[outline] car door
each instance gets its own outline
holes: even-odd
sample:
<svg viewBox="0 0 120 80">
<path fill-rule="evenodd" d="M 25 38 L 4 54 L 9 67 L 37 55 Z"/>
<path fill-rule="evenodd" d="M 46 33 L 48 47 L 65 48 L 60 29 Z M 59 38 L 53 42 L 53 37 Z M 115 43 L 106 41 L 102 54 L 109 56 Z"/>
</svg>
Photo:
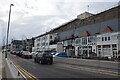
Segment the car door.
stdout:
<svg viewBox="0 0 120 80">
<path fill-rule="evenodd" d="M 38 53 L 37 52 L 35 59 L 37 63 L 38 61 Z"/>
<path fill-rule="evenodd" d="M 61 53 L 57 56 L 62 57 L 67 57 L 67 54 L 65 53 Z"/>
<path fill-rule="evenodd" d="M 62 57 L 62 54 L 60 53 L 56 55 L 59 57 Z"/>
<path fill-rule="evenodd" d="M 40 60 L 40 53 L 36 54 L 36 61 L 39 62 Z"/>
<path fill-rule="evenodd" d="M 38 60 L 40 63 L 42 56 L 43 58 L 43 54 L 41 53 L 39 54 L 38 55 Z"/>
<path fill-rule="evenodd" d="M 67 57 L 67 54 L 66 53 L 62 53 L 63 58 L 64 57 Z"/>
</svg>

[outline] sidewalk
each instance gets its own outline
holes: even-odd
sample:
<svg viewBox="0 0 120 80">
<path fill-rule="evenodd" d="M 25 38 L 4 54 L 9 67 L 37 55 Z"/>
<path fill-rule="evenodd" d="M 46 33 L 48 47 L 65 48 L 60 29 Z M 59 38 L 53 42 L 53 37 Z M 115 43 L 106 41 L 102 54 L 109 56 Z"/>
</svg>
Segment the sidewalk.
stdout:
<svg viewBox="0 0 120 80">
<path fill-rule="evenodd" d="M 0 80 L 2 79 L 2 66 L 3 68 L 2 63 L 2 52 L 0 52 Z"/>
<path fill-rule="evenodd" d="M 8 80 L 6 79 L 19 80 L 17 79 L 22 80 L 23 80 L 23 78 L 20 74 L 18 77 L 18 71 L 17 70 L 10 59 L 8 58 L 10 57 L 6 58 L 5 59 L 5 54 L 0 52 L 0 80 L 3 79 Z M 11 63 L 12 63 L 12 64 L 11 65 Z M 25 78 L 26 78 L 26 77 L 25 76 Z"/>
</svg>

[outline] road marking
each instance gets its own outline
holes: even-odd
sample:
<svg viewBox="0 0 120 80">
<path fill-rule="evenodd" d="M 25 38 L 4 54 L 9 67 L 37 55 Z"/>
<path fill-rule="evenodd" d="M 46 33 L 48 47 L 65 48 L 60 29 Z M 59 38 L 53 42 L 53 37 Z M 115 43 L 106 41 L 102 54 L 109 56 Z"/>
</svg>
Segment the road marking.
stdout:
<svg viewBox="0 0 120 80">
<path fill-rule="evenodd" d="M 22 72 L 24 73 L 22 74 L 24 74 L 30 78 L 30 79 L 35 80 L 40 80 L 38 79 L 27 71 L 18 65 L 16 63 L 16 67 Z M 15 64 L 14 61 L 13 63 Z"/>
<path fill-rule="evenodd" d="M 32 77 L 27 74 L 25 74 L 27 73 L 22 70 L 17 66 L 17 67 L 20 71 L 31 79 L 34 80 Z"/>
<path fill-rule="evenodd" d="M 79 68 L 83 68 L 89 70 L 99 71 L 104 72 L 111 73 L 118 74 L 118 72 L 111 71 L 100 69 L 96 69 L 83 67 L 80 66 Z"/>
<path fill-rule="evenodd" d="M 13 64 L 16 65 L 17 68 L 27 76 L 31 79 L 34 80 L 40 80 L 38 79 L 27 71 L 14 62 L 12 61 Z"/>
<path fill-rule="evenodd" d="M 40 80 L 38 79 L 30 73 L 21 67 L 19 66 L 22 70 L 31 76 L 36 80 Z"/>
<path fill-rule="evenodd" d="M 91 72 L 103 74 L 115 76 L 120 76 L 119 74 L 116 74 L 104 72 L 91 70 L 80 68 L 75 68 L 68 66 L 63 66 L 56 64 L 53 65 L 58 66 L 68 68 L 76 70 L 81 70 Z"/>
</svg>

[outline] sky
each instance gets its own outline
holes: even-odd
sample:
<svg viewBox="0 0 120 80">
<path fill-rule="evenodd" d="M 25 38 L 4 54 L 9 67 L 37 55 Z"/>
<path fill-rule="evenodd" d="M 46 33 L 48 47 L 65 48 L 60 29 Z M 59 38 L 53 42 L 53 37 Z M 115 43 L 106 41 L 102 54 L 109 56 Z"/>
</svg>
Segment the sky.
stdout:
<svg viewBox="0 0 120 80">
<path fill-rule="evenodd" d="M 111 8 L 117 6 L 119 1 L 119 0 L 82 0 L 0 0 L 0 33 L 1 31 L 0 38 L 0 46 L 4 44 L 5 44 L 6 38 L 6 33 L 8 22 L 8 17 L 10 6 L 10 4 L 14 4 L 15 5 L 11 7 L 11 17 L 9 35 L 9 41 L 10 43 L 12 39 L 16 40 L 15 39 L 21 40 L 29 38 L 35 37 L 49 31 L 54 28 L 58 27 L 63 24 L 70 21 L 71 20 L 77 18 L 77 14 L 78 15 L 86 11 L 91 13 L 96 14 Z M 88 7 L 89 4 L 89 9 Z"/>
</svg>

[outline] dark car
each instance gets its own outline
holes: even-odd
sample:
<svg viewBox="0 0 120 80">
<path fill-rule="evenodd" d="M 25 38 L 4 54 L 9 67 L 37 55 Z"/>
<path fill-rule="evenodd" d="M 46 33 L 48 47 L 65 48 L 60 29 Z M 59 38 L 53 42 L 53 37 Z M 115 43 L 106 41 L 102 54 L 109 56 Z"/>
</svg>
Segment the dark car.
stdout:
<svg viewBox="0 0 120 80">
<path fill-rule="evenodd" d="M 32 58 L 32 54 L 28 51 L 22 51 L 21 56 L 21 57 L 26 58 L 32 59 L 30 58 Z"/>
<path fill-rule="evenodd" d="M 44 63 L 48 64 L 46 63 L 52 64 L 53 62 L 53 58 L 52 54 L 46 52 L 42 52 L 35 55 L 37 56 L 34 58 L 34 61 L 41 64 L 46 64 Z"/>
</svg>

